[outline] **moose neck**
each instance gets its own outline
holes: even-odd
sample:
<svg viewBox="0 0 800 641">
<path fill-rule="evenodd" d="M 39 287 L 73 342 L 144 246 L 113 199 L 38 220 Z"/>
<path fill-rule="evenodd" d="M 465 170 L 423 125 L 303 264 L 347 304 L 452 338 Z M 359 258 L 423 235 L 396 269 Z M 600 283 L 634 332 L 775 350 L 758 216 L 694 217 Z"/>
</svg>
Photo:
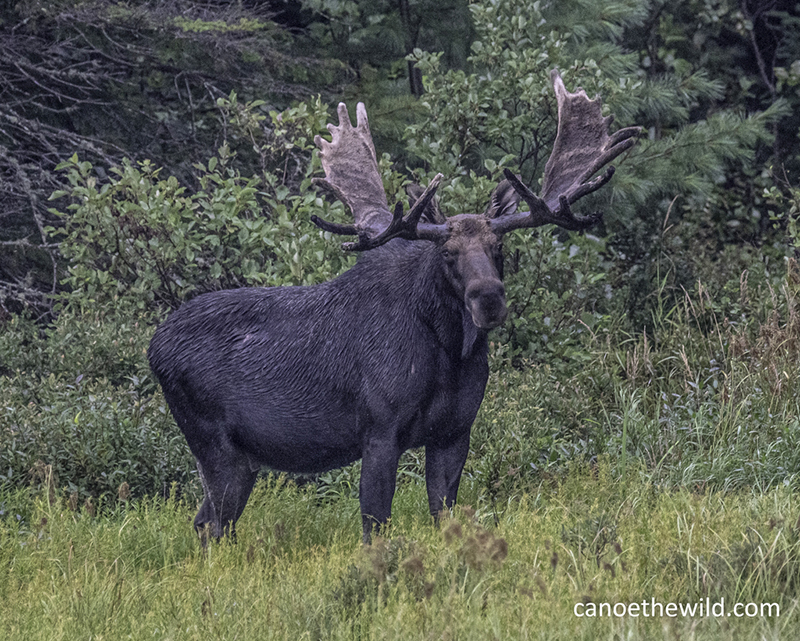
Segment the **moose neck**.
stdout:
<svg viewBox="0 0 800 641">
<path fill-rule="evenodd" d="M 388 244 L 365 253 L 359 259 L 359 265 L 368 270 L 380 273 L 387 286 L 396 287 L 399 295 L 398 304 L 404 307 L 396 313 L 403 315 L 407 314 L 413 316 L 430 330 L 444 349 L 462 360 L 485 354 L 487 349 L 487 332 L 476 327 L 465 305 L 463 293 L 457 292 L 445 274 L 444 260 L 434 243 L 396 239 Z"/>
</svg>

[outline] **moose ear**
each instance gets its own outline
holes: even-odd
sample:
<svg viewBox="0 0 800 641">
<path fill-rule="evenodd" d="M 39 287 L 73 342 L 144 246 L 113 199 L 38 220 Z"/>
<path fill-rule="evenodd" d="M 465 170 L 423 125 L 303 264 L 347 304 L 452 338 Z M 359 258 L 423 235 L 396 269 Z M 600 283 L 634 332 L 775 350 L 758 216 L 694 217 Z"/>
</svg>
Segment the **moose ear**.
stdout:
<svg viewBox="0 0 800 641">
<path fill-rule="evenodd" d="M 422 212 L 422 217 L 432 224 L 442 224 L 446 223 L 446 218 L 439 208 L 438 197 L 434 197 Z M 424 189 L 418 184 L 412 183 L 406 186 L 406 191 L 409 197 L 409 209 L 411 209 L 424 192 Z"/>
<path fill-rule="evenodd" d="M 489 204 L 484 214 L 487 218 L 499 218 L 505 215 L 512 214 L 516 211 L 520 200 L 520 196 L 508 180 L 505 179 L 500 182 L 491 195 Z"/>
</svg>

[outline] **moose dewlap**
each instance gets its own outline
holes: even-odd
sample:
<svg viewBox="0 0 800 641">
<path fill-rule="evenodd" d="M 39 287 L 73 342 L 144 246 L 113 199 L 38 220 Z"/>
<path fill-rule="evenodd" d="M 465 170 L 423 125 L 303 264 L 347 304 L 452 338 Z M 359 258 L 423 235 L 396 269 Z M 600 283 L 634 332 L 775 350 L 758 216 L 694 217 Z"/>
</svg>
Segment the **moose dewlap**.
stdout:
<svg viewBox="0 0 800 641">
<path fill-rule="evenodd" d="M 289 472 L 316 473 L 362 459 L 360 498 L 364 541 L 368 541 L 374 527 L 389 520 L 399 457 L 407 448 L 426 447 L 426 482 L 430 512 L 435 515 L 455 501 L 469 445 L 471 427 L 481 403 L 488 377 L 487 332 L 505 321 L 506 305 L 502 274 L 501 236 L 512 230 L 552 223 L 571 230 L 585 229 L 600 220 L 600 215 L 575 216 L 569 205 L 609 181 L 613 166 L 592 180 L 593 175 L 634 144 L 637 126 L 608 134 L 611 117 L 602 118 L 599 99 L 589 100 L 584 91 L 569 93 L 555 70 L 551 75 L 558 104 L 558 131 L 539 197 L 510 172 L 496 188 L 484 213 L 442 217 L 432 198 L 442 176 L 437 176 L 404 216 L 401 206 L 390 212 L 381 180 L 364 104 L 357 105 L 357 125 L 353 127 L 343 103 L 338 108 L 339 126 L 328 125 L 331 141 L 316 138 L 326 179 L 318 184 L 341 199 L 353 213 L 354 225 L 338 225 L 313 217 L 315 224 L 333 233 L 355 235 L 359 240 L 342 245 L 347 249 L 363 251 L 354 267 L 332 281 L 309 287 L 246 288 L 203 294 L 177 309 L 157 330 L 148 349 L 150 364 L 163 389 L 167 403 L 195 458 L 206 495 L 193 525 L 218 537 L 234 530 L 262 466 Z M 520 198 L 528 204 L 529 212 L 516 211 Z"/>
</svg>

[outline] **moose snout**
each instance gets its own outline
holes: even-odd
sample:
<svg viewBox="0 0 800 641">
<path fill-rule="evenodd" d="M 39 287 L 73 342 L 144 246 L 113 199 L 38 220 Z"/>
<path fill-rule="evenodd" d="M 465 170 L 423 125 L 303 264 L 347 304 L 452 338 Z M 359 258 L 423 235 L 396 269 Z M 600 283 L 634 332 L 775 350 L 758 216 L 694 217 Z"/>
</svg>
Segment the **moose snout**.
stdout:
<svg viewBox="0 0 800 641">
<path fill-rule="evenodd" d="M 473 321 L 477 327 L 488 330 L 498 326 L 505 320 L 507 313 L 504 285 L 500 280 L 488 279 L 471 283 L 466 291 L 465 297 L 467 306 L 472 316 Z"/>
</svg>

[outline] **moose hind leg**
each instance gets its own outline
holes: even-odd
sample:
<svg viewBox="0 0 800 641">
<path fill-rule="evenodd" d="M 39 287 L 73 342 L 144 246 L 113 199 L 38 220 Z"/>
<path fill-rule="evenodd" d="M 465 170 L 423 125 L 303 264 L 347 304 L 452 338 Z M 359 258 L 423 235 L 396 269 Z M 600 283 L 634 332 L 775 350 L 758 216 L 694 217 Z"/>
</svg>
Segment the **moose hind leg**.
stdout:
<svg viewBox="0 0 800 641">
<path fill-rule="evenodd" d="M 230 456 L 227 461 L 214 460 L 201 462 L 198 458 L 197 464 L 204 490 L 204 500 L 194 520 L 194 526 L 205 546 L 209 535 L 217 539 L 228 534 L 235 540 L 235 523 L 241 515 L 252 491 L 259 469 L 252 469 L 246 457 L 240 455 L 235 458 Z"/>
</svg>

